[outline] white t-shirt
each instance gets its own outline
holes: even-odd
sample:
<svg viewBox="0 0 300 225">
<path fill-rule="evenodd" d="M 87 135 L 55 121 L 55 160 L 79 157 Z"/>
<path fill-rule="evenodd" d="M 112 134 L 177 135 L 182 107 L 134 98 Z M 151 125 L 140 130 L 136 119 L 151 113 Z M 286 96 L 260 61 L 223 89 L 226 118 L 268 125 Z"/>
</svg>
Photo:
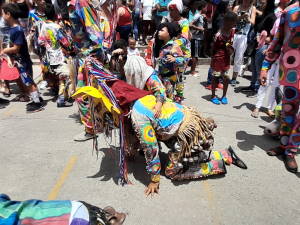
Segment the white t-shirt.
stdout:
<svg viewBox="0 0 300 225">
<path fill-rule="evenodd" d="M 143 10 L 142 8 L 143 14 L 143 20 L 152 20 L 152 8 L 154 7 L 155 1 L 153 0 L 141 0 L 142 6 L 143 4 Z"/>
<path fill-rule="evenodd" d="M 127 50 L 127 56 L 135 56 L 133 55 L 138 56 L 140 56 L 140 53 L 138 49 L 137 48 L 133 49 L 132 49 L 128 47 Z"/>
</svg>

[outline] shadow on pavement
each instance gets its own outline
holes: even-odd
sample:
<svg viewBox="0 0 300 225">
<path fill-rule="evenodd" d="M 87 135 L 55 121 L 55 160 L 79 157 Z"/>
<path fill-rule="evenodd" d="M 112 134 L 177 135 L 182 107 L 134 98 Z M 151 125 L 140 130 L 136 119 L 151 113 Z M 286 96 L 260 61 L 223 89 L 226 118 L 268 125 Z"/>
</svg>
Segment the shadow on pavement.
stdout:
<svg viewBox="0 0 300 225">
<path fill-rule="evenodd" d="M 77 123 L 80 123 L 81 125 L 81 119 L 79 113 L 74 113 L 70 115 L 67 117 L 75 120 L 74 121 Z"/>
<path fill-rule="evenodd" d="M 111 148 L 102 148 L 98 151 L 100 151 L 104 153 L 104 155 L 101 159 L 99 171 L 95 174 L 91 176 L 88 176 L 88 178 L 100 178 L 101 181 L 108 181 L 113 178 L 114 183 L 118 185 L 119 175 L 119 148 L 113 147 Z M 146 166 L 145 159 L 142 155 L 138 154 L 136 154 L 135 158 L 132 160 L 127 160 L 127 164 L 128 174 L 132 174 L 135 180 L 139 181 L 140 182 L 145 185 L 148 185 L 150 181 L 150 176 L 146 171 Z M 161 159 L 165 158 L 163 157 L 163 155 Z"/>
<path fill-rule="evenodd" d="M 248 103 L 244 103 L 238 106 L 233 106 L 233 108 L 238 109 L 240 109 L 245 106 L 248 110 L 253 111 L 255 107 L 253 104 Z"/>
<path fill-rule="evenodd" d="M 278 141 L 277 141 L 273 139 L 268 136 L 260 134 L 256 135 L 246 133 L 248 132 L 243 131 L 240 131 L 236 132 L 236 138 L 238 141 L 237 145 L 240 149 L 244 151 L 248 151 L 252 150 L 256 147 L 260 148 L 265 151 L 266 151 L 272 147 L 278 145 Z"/>
<path fill-rule="evenodd" d="M 211 99 L 211 94 L 203 96 L 200 96 L 205 100 L 210 101 Z"/>
<path fill-rule="evenodd" d="M 111 178 L 117 185 L 118 183 L 119 172 L 118 159 L 118 149 L 114 148 L 103 148 L 99 149 L 99 151 L 104 153 L 104 155 L 101 160 L 100 165 L 99 171 L 95 174 L 91 176 L 86 177 L 88 178 L 100 178 L 101 181 L 109 181 Z"/>
</svg>

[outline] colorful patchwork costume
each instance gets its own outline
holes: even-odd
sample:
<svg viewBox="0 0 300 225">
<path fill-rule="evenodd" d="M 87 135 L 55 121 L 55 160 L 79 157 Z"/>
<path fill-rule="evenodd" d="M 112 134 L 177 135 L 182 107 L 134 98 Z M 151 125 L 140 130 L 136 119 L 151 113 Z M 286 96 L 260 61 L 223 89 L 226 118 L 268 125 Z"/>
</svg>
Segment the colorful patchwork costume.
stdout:
<svg viewBox="0 0 300 225">
<path fill-rule="evenodd" d="M 76 55 L 73 59 L 75 67 L 78 68 L 77 83 L 77 88 L 83 87 L 89 84 L 89 78 L 86 71 L 85 66 L 86 65 L 85 61 L 87 56 L 91 56 L 95 57 L 99 59 L 103 62 L 106 62 L 107 58 L 102 45 L 104 38 L 104 29 L 101 29 L 100 21 L 98 14 L 96 10 L 88 0 L 75 0 L 70 2 L 69 9 L 70 11 L 69 15 L 71 23 L 71 27 L 74 49 Z M 94 133 L 93 129 L 89 109 L 89 105 L 88 101 L 83 99 L 77 98 L 78 105 L 82 123 L 85 125 L 85 129 L 87 133 Z"/>
<path fill-rule="evenodd" d="M 300 122 L 298 113 L 300 100 L 300 22 L 300 12 L 299 1 L 296 2 L 285 9 L 281 17 L 280 24 L 272 42 L 267 52 L 267 55 L 262 67 L 261 76 L 265 76 L 272 63 L 276 61 L 279 56 L 280 62 L 279 76 L 280 84 L 284 86 L 284 91 L 283 89 L 284 96 L 282 102 L 282 120 L 280 133 L 281 137 L 280 141 L 282 146 L 285 150 L 286 155 L 294 156 L 299 148 L 300 142 Z"/>
<path fill-rule="evenodd" d="M 5 225 L 53 225 L 107 225 L 111 224 L 111 220 L 121 218 L 118 224 L 122 224 L 125 219 L 124 214 L 119 213 L 112 215 L 106 211 L 97 207 L 88 204 L 84 202 L 74 201 L 43 201 L 39 200 L 13 201 L 5 194 L 0 194 L 0 225 Z"/>
</svg>

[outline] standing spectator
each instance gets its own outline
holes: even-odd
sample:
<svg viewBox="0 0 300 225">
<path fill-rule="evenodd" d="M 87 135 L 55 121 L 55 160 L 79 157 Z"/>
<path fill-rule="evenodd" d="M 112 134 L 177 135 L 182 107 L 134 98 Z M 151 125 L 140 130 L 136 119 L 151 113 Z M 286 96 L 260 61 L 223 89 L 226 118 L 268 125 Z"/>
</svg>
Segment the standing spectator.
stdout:
<svg viewBox="0 0 300 225">
<path fill-rule="evenodd" d="M 130 9 L 126 6 L 126 0 L 117 0 L 117 7 L 118 5 L 117 14 L 117 27 L 116 29 L 118 33 L 119 31 L 120 37 L 120 38 L 125 40 L 127 41 L 131 32 L 132 26 L 132 17 Z"/>
<path fill-rule="evenodd" d="M 0 45 L 1 43 L 0 49 L 5 48 L 9 45 L 9 27 L 5 22 L 2 16 L 2 5 L 4 4 L 5 0 L 1 0 L 0 3 Z M 5 97 L 9 97 L 10 96 L 9 83 L 7 82 L 8 81 L 0 80 L 0 92 L 2 92 Z"/>
<path fill-rule="evenodd" d="M 142 40 L 144 45 L 148 45 L 147 44 L 146 40 L 148 35 L 153 35 L 154 29 L 153 30 L 152 12 L 154 7 L 155 1 L 156 0 L 141 0 L 142 6 Z"/>
<path fill-rule="evenodd" d="M 171 0 L 155 0 L 155 6 L 156 14 L 154 18 L 155 22 L 155 27 L 157 31 L 158 27 L 162 20 L 162 18 L 168 16 L 168 11 L 167 7 Z"/>
<path fill-rule="evenodd" d="M 242 71 L 243 60 L 244 58 L 244 54 L 247 48 L 247 37 L 252 25 L 256 24 L 255 23 L 256 15 L 256 8 L 253 4 L 253 0 L 243 0 L 241 4 L 234 7 L 233 12 L 235 12 L 238 16 L 237 30 L 234 39 L 233 46 L 235 50 L 234 65 L 233 70 L 233 74 L 232 78 L 231 83 L 232 86 L 236 86 L 237 82 L 236 80 L 238 75 L 240 75 Z"/>
<path fill-rule="evenodd" d="M 183 73 L 184 73 L 188 63 L 191 58 L 190 36 L 189 28 L 189 24 L 188 20 L 181 15 L 183 11 L 183 5 L 182 0 L 172 0 L 168 5 L 167 7 L 169 12 L 169 17 L 171 21 L 179 25 L 181 29 L 181 35 L 179 36 L 177 41 L 181 50 L 183 53 L 184 59 L 183 66 L 182 66 L 178 68 L 178 74 L 176 86 L 175 88 L 176 90 L 175 102 L 180 103 L 183 99 L 184 84 L 183 79 Z"/>
<path fill-rule="evenodd" d="M 140 25 L 142 14 L 142 7 L 141 0 L 130 0 L 128 4 L 128 6 L 132 8 L 133 27 L 133 34 L 136 41 L 140 40 L 139 39 L 140 31 Z"/>
<path fill-rule="evenodd" d="M 19 22 L 21 27 L 23 28 L 25 34 L 26 36 L 28 32 L 27 30 L 28 24 L 29 8 L 29 7 L 26 0 L 14 0 L 10 1 L 18 5 L 19 8 L 21 13 L 20 12 L 19 18 Z"/>
<path fill-rule="evenodd" d="M 37 87 L 32 77 L 33 70 L 32 69 L 32 63 L 29 55 L 28 48 L 25 36 L 23 31 L 18 22 L 19 8 L 13 2 L 8 4 L 4 5 L 2 9 L 4 21 L 9 25 L 10 29 L 9 33 L 10 35 L 10 42 L 12 47 L 5 48 L 1 51 L 1 55 L 6 54 L 13 58 L 17 63 L 17 67 L 19 71 L 21 79 L 23 83 L 26 87 L 32 98 L 33 102 L 27 105 L 27 112 L 34 112 L 39 111 L 43 109 L 43 101 L 39 94 Z"/>
<path fill-rule="evenodd" d="M 159 28 L 156 34 L 154 48 L 154 54 L 157 59 L 158 69 L 159 75 L 163 83 L 166 88 L 167 97 L 173 100 L 177 96 L 174 96 L 174 91 L 178 82 L 178 77 L 179 77 L 178 73 L 179 69 L 185 66 L 185 60 L 184 55 L 180 47 L 180 42 L 177 38 L 180 33 L 180 28 L 178 24 L 172 23 L 163 23 L 159 25 Z M 176 95 L 178 95 L 178 90 L 176 90 Z"/>
<path fill-rule="evenodd" d="M 225 13 L 226 14 L 228 10 L 228 8 L 229 2 L 223 1 L 222 1 L 217 5 L 216 10 L 212 19 L 212 27 L 213 37 L 222 27 Z"/>
<path fill-rule="evenodd" d="M 227 12 L 224 17 L 223 25 L 220 31 L 216 35 L 214 39 L 213 48 L 213 53 L 211 61 L 212 77 L 212 93 L 211 102 L 218 105 L 223 104 L 229 104 L 226 96 L 229 82 L 229 77 L 228 73 L 230 68 L 230 56 L 234 51 L 232 46 L 233 42 L 234 33 L 234 29 L 233 29 L 236 24 L 237 18 L 236 14 L 232 12 Z M 223 80 L 223 95 L 221 99 L 218 98 L 215 93 L 217 86 L 218 80 L 221 76 Z"/>
<path fill-rule="evenodd" d="M 195 0 L 192 3 L 190 13 L 189 11 L 189 15 L 190 29 L 192 34 L 191 45 L 191 52 L 192 60 L 191 71 L 191 75 L 195 75 L 197 71 L 195 71 L 198 59 L 198 57 L 203 57 L 203 53 L 202 48 L 203 50 L 204 30 L 205 25 L 204 21 L 204 17 L 202 13 L 202 9 L 205 7 L 206 3 L 205 1 L 201 1 L 199 2 Z"/>
<path fill-rule="evenodd" d="M 276 19 L 274 12 L 275 8 L 274 1 L 266 1 L 265 3 L 261 0 L 260 10 L 257 14 L 256 20 L 253 31 L 254 31 L 254 38 L 250 43 L 248 40 L 248 49 L 247 51 L 251 50 L 254 52 L 251 54 L 252 74 L 250 86 L 242 88 L 241 91 L 246 92 L 252 92 L 256 93 L 259 88 L 259 82 L 258 80 L 263 61 L 265 56 L 264 54 L 271 40 L 271 34 L 270 32 Z"/>
<path fill-rule="evenodd" d="M 275 90 L 279 85 L 279 59 L 277 59 L 272 65 L 269 71 L 268 70 L 266 81 L 261 84 L 258 90 L 256 106 L 251 115 L 252 116 L 256 118 L 258 117 L 260 108 L 266 96 L 266 92 L 267 92 L 269 88 L 271 93 L 270 93 L 267 100 L 268 105 L 267 106 L 267 110 L 268 108 L 267 114 L 270 116 L 274 116 L 274 114 L 272 110 L 275 103 Z M 275 11 L 275 15 L 276 19 L 275 23 L 270 21 L 268 18 L 269 16 L 265 18 L 267 25 L 264 23 L 261 24 L 262 27 L 267 28 L 269 23 L 269 25 L 274 24 L 272 28 L 269 32 L 271 37 L 273 37 L 276 33 L 280 23 L 280 19 L 283 12 L 286 7 L 289 3 L 289 0 L 280 0 L 278 6 Z M 262 63 L 259 65 L 261 66 L 256 69 L 261 69 L 262 67 Z M 263 55 L 263 59 L 265 58 Z M 251 88 L 251 85 L 250 87 L 247 88 Z M 255 71 L 258 72 L 260 71 Z"/>
<path fill-rule="evenodd" d="M 213 31 L 212 20 L 215 14 L 215 13 L 217 6 L 213 0 L 209 0 L 205 9 L 205 13 L 207 22 L 207 28 L 205 31 L 204 36 L 205 34 L 204 41 L 204 53 L 205 57 L 207 57 L 211 56 L 211 46 L 213 39 Z"/>
</svg>

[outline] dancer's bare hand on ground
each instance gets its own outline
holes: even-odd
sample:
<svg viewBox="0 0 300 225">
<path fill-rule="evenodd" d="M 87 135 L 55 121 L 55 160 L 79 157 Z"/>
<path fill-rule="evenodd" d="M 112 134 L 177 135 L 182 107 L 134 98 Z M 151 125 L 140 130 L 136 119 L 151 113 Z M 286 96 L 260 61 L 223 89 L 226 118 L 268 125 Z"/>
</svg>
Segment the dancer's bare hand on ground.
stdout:
<svg viewBox="0 0 300 225">
<path fill-rule="evenodd" d="M 147 197 L 151 194 L 152 197 L 156 192 L 158 195 L 159 187 L 159 182 L 150 182 L 150 183 L 146 189 L 145 188 L 145 192 L 144 192 Z"/>
</svg>

